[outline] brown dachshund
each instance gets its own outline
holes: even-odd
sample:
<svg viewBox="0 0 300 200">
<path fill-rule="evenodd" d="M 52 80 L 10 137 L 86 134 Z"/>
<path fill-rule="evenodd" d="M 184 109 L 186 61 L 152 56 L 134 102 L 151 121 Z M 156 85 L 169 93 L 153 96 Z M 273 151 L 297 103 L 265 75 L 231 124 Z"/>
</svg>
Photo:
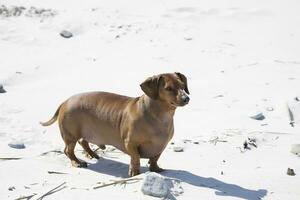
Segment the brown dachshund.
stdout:
<svg viewBox="0 0 300 200">
<path fill-rule="evenodd" d="M 157 164 L 157 160 L 174 134 L 173 118 L 176 108 L 188 104 L 189 100 L 188 94 L 189 94 L 186 77 L 180 73 L 167 73 L 154 76 L 147 79 L 140 85 L 145 94 L 139 97 L 135 98 L 104 92 L 94 92 L 79 94 L 71 97 L 60 105 L 52 119 L 47 122 L 41 123 L 44 126 L 48 126 L 54 123 L 57 119 L 62 137 L 65 143 L 65 147 L 64 152 L 70 159 L 73 166 L 78 167 L 87 167 L 87 163 L 79 161 L 74 152 L 75 144 L 79 142 L 85 151 L 92 157 L 98 159 L 98 155 L 90 149 L 89 143 L 93 143 L 103 148 L 107 145 L 112 145 L 131 156 L 128 176 L 134 176 L 140 173 L 140 158 L 149 158 L 149 171 L 160 172 L 163 170 Z"/>
</svg>

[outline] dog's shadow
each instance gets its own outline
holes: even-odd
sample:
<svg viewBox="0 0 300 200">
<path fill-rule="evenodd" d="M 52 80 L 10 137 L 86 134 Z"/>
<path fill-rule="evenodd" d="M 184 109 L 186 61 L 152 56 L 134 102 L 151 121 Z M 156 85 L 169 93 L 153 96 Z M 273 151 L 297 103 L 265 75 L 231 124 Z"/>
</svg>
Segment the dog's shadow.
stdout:
<svg viewBox="0 0 300 200">
<path fill-rule="evenodd" d="M 183 182 L 197 187 L 208 188 L 214 190 L 216 195 L 223 196 L 230 196 L 248 200 L 260 199 L 267 195 L 267 190 L 263 189 L 253 190 L 245 188 L 235 184 L 227 183 L 217 179 L 209 177 L 202 177 L 184 170 L 179 170 L 167 169 L 161 174 L 170 178 L 178 179 Z M 118 177 L 127 178 L 128 166 L 127 164 L 113 160 L 106 159 L 102 157 L 97 163 L 88 165 L 88 169 L 90 170 L 109 175 Z M 141 173 L 147 172 L 149 168 L 141 166 Z"/>
<path fill-rule="evenodd" d="M 128 178 L 128 164 L 127 164 L 113 160 L 108 159 L 101 157 L 96 163 L 90 164 L 89 164 L 87 169 L 97 172 L 113 176 L 118 177 L 124 178 Z M 147 167 L 141 166 L 140 171 L 141 169 L 141 173 L 144 173 L 149 170 L 148 169 Z"/>
</svg>

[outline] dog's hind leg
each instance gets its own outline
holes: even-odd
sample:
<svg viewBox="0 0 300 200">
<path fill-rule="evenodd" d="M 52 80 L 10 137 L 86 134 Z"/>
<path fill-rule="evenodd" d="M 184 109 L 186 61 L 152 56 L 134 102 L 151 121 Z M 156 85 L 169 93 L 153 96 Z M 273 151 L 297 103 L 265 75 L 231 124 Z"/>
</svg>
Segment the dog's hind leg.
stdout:
<svg viewBox="0 0 300 200">
<path fill-rule="evenodd" d="M 75 155 L 74 150 L 78 139 L 76 139 L 60 124 L 59 126 L 63 140 L 64 140 L 65 146 L 64 152 L 65 154 L 71 161 L 72 166 L 77 167 L 87 167 L 87 164 L 88 163 L 79 161 L 79 160 Z"/>
<path fill-rule="evenodd" d="M 89 155 L 93 158 L 99 159 L 100 157 L 92 150 L 91 149 L 87 141 L 83 139 L 80 139 L 78 142 Z"/>
<path fill-rule="evenodd" d="M 67 156 L 68 156 L 71 161 L 72 166 L 77 167 L 85 167 L 83 168 L 87 167 L 87 163 L 85 162 L 83 162 L 79 161 L 77 157 L 75 156 L 74 151 L 76 144 L 76 142 L 71 142 L 67 143 L 65 140 L 66 147 L 65 145 L 65 149 L 64 151 Z"/>
</svg>

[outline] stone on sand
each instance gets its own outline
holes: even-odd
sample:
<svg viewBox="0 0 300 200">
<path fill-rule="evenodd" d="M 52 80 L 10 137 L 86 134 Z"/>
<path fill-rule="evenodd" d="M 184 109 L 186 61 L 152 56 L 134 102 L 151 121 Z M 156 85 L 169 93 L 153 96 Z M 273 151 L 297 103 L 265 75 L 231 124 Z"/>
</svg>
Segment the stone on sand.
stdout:
<svg viewBox="0 0 300 200">
<path fill-rule="evenodd" d="M 169 193 L 169 189 L 164 177 L 154 172 L 151 172 L 147 173 L 143 180 L 142 186 L 141 191 L 142 189 L 143 194 L 152 196 L 157 197 L 167 197 Z"/>
<path fill-rule="evenodd" d="M 258 112 L 253 115 L 249 117 L 256 120 L 264 120 L 265 118 L 264 114 L 262 112 Z"/>
<path fill-rule="evenodd" d="M 19 149 L 24 149 L 25 147 L 24 143 L 19 141 L 10 141 L 12 142 L 8 143 L 8 146 L 12 148 Z"/>
<path fill-rule="evenodd" d="M 60 35 L 65 38 L 69 38 L 73 37 L 73 35 L 70 31 L 64 30 L 61 32 L 60 31 Z"/>
<path fill-rule="evenodd" d="M 6 93 L 6 91 L 3 86 L 4 85 L 0 84 L 0 93 Z"/>
</svg>

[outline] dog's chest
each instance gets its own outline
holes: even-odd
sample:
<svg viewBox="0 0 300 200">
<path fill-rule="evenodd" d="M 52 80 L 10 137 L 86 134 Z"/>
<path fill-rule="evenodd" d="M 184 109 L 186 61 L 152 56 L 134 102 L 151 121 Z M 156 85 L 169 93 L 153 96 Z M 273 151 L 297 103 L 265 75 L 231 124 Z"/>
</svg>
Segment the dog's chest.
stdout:
<svg viewBox="0 0 300 200">
<path fill-rule="evenodd" d="M 149 158 L 154 157 L 162 153 L 162 152 L 165 148 L 172 137 L 174 131 L 173 126 L 173 122 L 171 121 L 160 124 L 150 125 L 149 125 L 146 132 L 147 132 L 145 135 L 144 142 L 140 144 L 139 150 L 140 152 L 140 156 L 144 158 Z"/>
</svg>

